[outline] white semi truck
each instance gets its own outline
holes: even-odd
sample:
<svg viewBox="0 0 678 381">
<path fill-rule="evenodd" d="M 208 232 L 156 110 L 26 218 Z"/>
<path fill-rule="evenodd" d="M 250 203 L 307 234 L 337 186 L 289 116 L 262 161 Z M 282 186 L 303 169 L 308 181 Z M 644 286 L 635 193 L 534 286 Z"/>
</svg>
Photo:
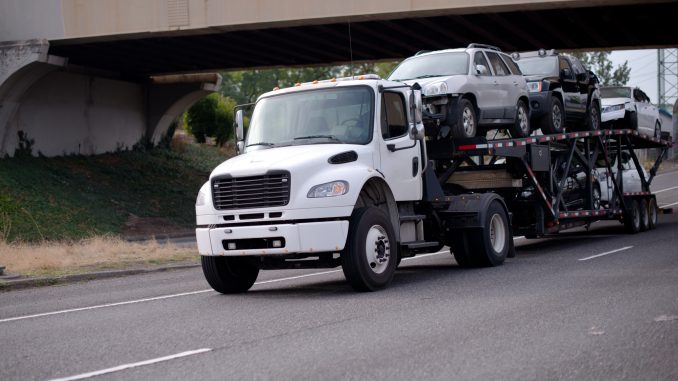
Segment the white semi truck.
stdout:
<svg viewBox="0 0 678 381">
<path fill-rule="evenodd" d="M 484 138 L 456 140 L 439 136 L 439 121 L 422 116 L 422 96 L 418 84 L 410 86 L 369 75 L 301 84 L 260 95 L 252 112 L 246 138 L 243 133 L 243 110 L 236 111 L 236 137 L 240 154 L 217 166 L 199 192 L 196 203 L 197 226 L 196 235 L 205 278 L 214 289 L 223 293 L 245 292 L 253 285 L 261 269 L 328 268 L 341 266 L 347 280 L 355 290 L 370 291 L 388 286 L 401 259 L 449 246 L 459 265 L 466 267 L 498 266 L 513 253 L 513 233 L 535 238 L 602 219 L 624 220 L 630 232 L 652 228 L 656 222 L 657 203 L 649 190 L 650 179 L 643 179 L 643 191 L 624 195 L 622 185 L 616 186 L 605 209 L 595 199 L 596 177 L 591 174 L 597 160 L 629 151 L 632 158 L 634 142 L 643 142 L 643 148 L 665 148 L 669 144 L 629 131 L 597 131 L 489 141 Z M 621 179 L 612 172 L 607 160 L 613 183 L 621 184 Z"/>
</svg>

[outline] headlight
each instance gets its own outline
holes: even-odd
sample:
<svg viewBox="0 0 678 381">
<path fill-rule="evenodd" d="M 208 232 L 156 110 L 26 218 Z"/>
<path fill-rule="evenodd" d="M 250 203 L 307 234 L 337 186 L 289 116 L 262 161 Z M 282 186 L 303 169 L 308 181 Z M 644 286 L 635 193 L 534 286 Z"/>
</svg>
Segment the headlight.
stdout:
<svg viewBox="0 0 678 381">
<path fill-rule="evenodd" d="M 532 82 L 527 82 L 527 88 L 528 92 L 541 92 L 542 90 L 542 82 L 540 81 L 536 81 Z"/>
<path fill-rule="evenodd" d="M 446 83 L 444 82 L 436 82 L 438 83 L 431 84 L 425 87 L 424 92 L 426 96 L 430 96 L 443 94 L 447 94 L 448 92 L 448 88 Z"/>
<path fill-rule="evenodd" d="M 333 197 L 342 195 L 348 193 L 349 186 L 346 181 L 335 181 L 327 183 L 321 184 L 312 187 L 309 191 L 307 195 L 308 198 L 312 198 Z"/>
<path fill-rule="evenodd" d="M 625 105 L 624 104 L 620 104 L 620 105 L 607 106 L 602 108 L 601 112 L 605 113 L 606 112 L 610 112 L 617 111 L 625 109 Z"/>
<path fill-rule="evenodd" d="M 201 190 L 198 194 L 196 201 L 196 206 L 201 206 L 205 205 L 205 195 Z"/>
</svg>

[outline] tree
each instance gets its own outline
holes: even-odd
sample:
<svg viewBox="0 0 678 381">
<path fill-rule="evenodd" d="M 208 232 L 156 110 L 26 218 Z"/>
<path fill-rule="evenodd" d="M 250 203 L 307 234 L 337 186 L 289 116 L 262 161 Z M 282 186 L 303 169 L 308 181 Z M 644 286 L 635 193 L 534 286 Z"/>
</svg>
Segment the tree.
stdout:
<svg viewBox="0 0 678 381">
<path fill-rule="evenodd" d="M 614 69 L 610 58 L 609 60 L 610 51 L 598 51 L 594 52 L 577 52 L 572 54 L 580 60 L 587 68 L 595 73 L 603 86 L 623 86 L 627 84 L 630 78 L 630 74 L 631 70 L 628 66 L 628 60 Z"/>
<path fill-rule="evenodd" d="M 236 103 L 233 99 L 214 93 L 200 100 L 190 107 L 186 114 L 186 123 L 188 130 L 195 138 L 198 143 L 205 143 L 207 137 L 215 138 L 215 142 L 219 145 L 223 145 L 233 134 L 233 110 Z"/>
</svg>

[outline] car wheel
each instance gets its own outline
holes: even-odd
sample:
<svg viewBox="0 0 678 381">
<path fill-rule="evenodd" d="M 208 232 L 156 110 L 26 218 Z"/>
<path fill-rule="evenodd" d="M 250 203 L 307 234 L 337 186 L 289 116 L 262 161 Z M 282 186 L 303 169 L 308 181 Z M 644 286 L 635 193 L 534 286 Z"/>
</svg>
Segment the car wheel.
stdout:
<svg viewBox="0 0 678 381">
<path fill-rule="evenodd" d="M 658 210 L 655 198 L 650 198 L 648 201 L 648 225 L 649 229 L 653 229 L 657 226 L 658 218 Z"/>
<path fill-rule="evenodd" d="M 594 131 L 600 129 L 601 111 L 598 102 L 592 102 L 588 111 L 585 126 L 586 130 Z"/>
<path fill-rule="evenodd" d="M 654 132 L 654 137 L 657 138 L 661 138 L 661 127 L 659 123 L 660 122 L 656 122 Z"/>
<path fill-rule="evenodd" d="M 626 231 L 630 234 L 634 234 L 640 232 L 640 208 L 638 202 L 635 200 L 629 200 L 629 204 L 624 216 L 624 223 Z"/>
<path fill-rule="evenodd" d="M 374 291 L 385 287 L 392 281 L 398 260 L 398 244 L 390 221 L 386 213 L 380 209 L 375 207 L 355 209 L 350 219 L 347 246 L 341 254 L 342 269 L 349 284 L 357 291 Z"/>
<path fill-rule="evenodd" d="M 452 128 L 452 138 L 471 138 L 476 136 L 477 130 L 477 120 L 474 105 L 467 99 L 463 98 L 459 100 L 458 109 L 459 111 L 455 125 Z"/>
<path fill-rule="evenodd" d="M 553 134 L 562 133 L 564 129 L 565 119 L 565 114 L 563 106 L 561 101 L 556 97 L 551 97 L 548 108 L 549 112 L 542 118 L 541 129 L 543 134 Z"/>
<path fill-rule="evenodd" d="M 595 184 L 592 191 L 593 193 L 593 206 L 593 210 L 597 210 L 601 209 L 601 192 L 599 184 Z"/>
<path fill-rule="evenodd" d="M 232 257 L 210 256 L 201 256 L 201 263 L 203 271 L 207 281 L 213 289 L 223 294 L 228 294 L 241 293 L 250 289 L 256 280 L 259 270 L 253 258 L 249 257 Z"/>
<path fill-rule="evenodd" d="M 513 138 L 518 138 L 525 137 L 529 136 L 531 132 L 530 125 L 529 111 L 524 101 L 519 100 L 517 104 L 516 117 L 514 122 L 509 129 L 510 133 Z"/>
</svg>

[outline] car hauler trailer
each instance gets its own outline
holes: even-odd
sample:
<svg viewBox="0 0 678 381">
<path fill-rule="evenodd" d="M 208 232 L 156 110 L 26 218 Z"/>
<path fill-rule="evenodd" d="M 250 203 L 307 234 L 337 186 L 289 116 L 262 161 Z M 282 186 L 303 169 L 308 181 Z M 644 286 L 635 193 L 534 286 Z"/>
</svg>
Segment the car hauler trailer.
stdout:
<svg viewBox="0 0 678 381">
<path fill-rule="evenodd" d="M 641 174 L 643 191 L 630 194 L 623 189 L 622 153 L 631 158 L 641 169 L 634 150 L 650 148 L 667 149 L 669 143 L 628 130 L 586 131 L 504 140 L 442 138 L 435 120 L 423 116 L 420 91 L 403 83 L 382 80 L 375 76 L 362 76 L 302 84 L 264 94 L 256 101 L 246 139 L 243 135 L 243 110 L 236 111 L 236 134 L 241 154 L 217 166 L 201 189 L 196 200 L 197 227 L 196 235 L 205 278 L 214 289 L 223 293 L 245 292 L 253 285 L 261 269 L 341 267 L 349 283 L 357 290 L 375 290 L 388 286 L 401 259 L 449 246 L 459 265 L 466 267 L 498 266 L 513 253 L 513 235 L 541 236 L 604 219 L 622 220 L 633 233 L 656 224 L 656 201 L 648 188 L 663 156 L 655 162 L 648 179 Z M 602 204 L 597 176 L 603 170 L 611 180 L 613 192 Z"/>
</svg>

